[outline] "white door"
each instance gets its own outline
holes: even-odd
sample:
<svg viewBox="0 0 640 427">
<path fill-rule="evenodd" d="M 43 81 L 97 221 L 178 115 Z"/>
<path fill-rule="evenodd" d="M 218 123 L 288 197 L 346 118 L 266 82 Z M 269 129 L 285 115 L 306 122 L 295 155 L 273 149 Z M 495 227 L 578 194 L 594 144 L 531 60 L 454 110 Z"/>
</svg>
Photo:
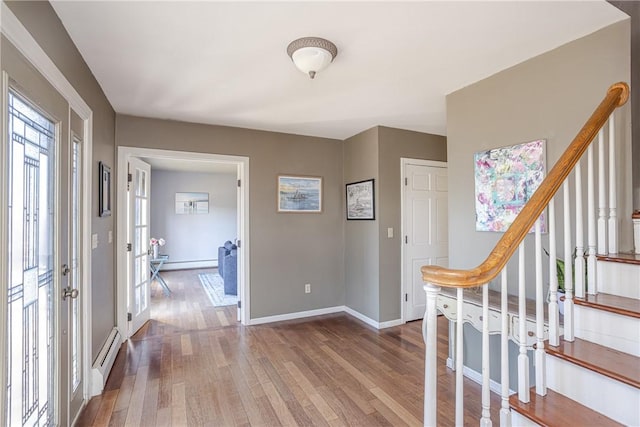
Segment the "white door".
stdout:
<svg viewBox="0 0 640 427">
<path fill-rule="evenodd" d="M 8 184 L 2 189 L 8 202 L 3 208 L 7 220 L 6 239 L 2 239 L 8 255 L 7 276 L 2 279 L 6 284 L 6 306 L 1 310 L 6 318 L 4 329 L 6 344 L 2 359 L 5 364 L 7 404 L 4 423 L 12 426 L 33 425 L 70 425 L 82 406 L 83 401 L 82 378 L 82 335 L 81 300 L 77 298 L 82 288 L 80 271 L 83 263 L 81 248 L 80 172 L 81 140 L 69 138 L 69 106 L 53 90 L 45 92 L 42 86 L 36 97 L 46 99 L 42 109 L 21 93 L 11 89 L 7 95 L 8 136 L 6 151 Z M 64 117 L 60 121 L 52 117 Z"/>
<path fill-rule="evenodd" d="M 403 299 L 404 307 L 404 322 L 424 317 L 426 300 L 420 268 L 425 265 L 433 265 L 448 266 L 448 193 L 447 170 L 446 166 L 434 166 L 422 164 L 406 163 L 404 169 L 404 232 L 404 288 L 405 294 Z"/>
<path fill-rule="evenodd" d="M 137 158 L 131 157 L 128 163 L 128 170 L 131 178 L 128 188 L 128 236 L 131 247 L 128 259 L 128 299 L 127 304 L 129 316 L 129 336 L 134 334 L 150 319 L 150 290 L 149 247 L 150 235 L 149 231 L 150 217 L 150 165 Z"/>
</svg>

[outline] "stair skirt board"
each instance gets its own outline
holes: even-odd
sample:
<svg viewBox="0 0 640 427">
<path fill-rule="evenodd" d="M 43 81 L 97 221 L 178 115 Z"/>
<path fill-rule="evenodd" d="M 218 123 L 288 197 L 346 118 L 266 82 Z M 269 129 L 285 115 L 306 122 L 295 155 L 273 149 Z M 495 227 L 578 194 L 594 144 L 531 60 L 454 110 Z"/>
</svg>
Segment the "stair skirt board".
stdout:
<svg viewBox="0 0 640 427">
<path fill-rule="evenodd" d="M 574 314 L 575 336 L 588 341 L 612 348 L 619 351 L 640 357 L 640 337 L 638 333 L 640 329 L 640 319 L 617 314 L 584 306 L 576 305 Z"/>
<path fill-rule="evenodd" d="M 598 260 L 597 265 L 597 288 L 598 292 L 621 296 L 629 298 L 640 299 L 640 286 L 637 285 L 640 283 L 640 269 L 638 265 Z"/>
<path fill-rule="evenodd" d="M 636 388 L 550 355 L 547 355 L 546 361 L 547 369 L 547 384 L 549 388 L 574 400 L 620 423 L 631 426 L 640 426 L 640 413 L 638 409 L 640 404 L 640 389 Z"/>
<path fill-rule="evenodd" d="M 114 327 L 109 335 L 107 340 L 98 355 L 91 370 L 91 379 L 90 388 L 92 397 L 101 394 L 103 390 L 112 367 L 119 350 L 122 343 L 122 339 L 118 330 Z"/>
</svg>

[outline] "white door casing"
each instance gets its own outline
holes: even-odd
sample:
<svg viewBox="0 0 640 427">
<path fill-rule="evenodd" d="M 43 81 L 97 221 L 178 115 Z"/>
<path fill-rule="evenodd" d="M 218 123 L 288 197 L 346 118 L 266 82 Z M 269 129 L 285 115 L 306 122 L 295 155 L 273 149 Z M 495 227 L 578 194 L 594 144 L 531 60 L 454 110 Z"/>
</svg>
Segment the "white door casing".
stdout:
<svg viewBox="0 0 640 427">
<path fill-rule="evenodd" d="M 126 231 L 128 226 L 127 217 L 127 165 L 130 159 L 134 157 L 213 163 L 223 163 L 236 165 L 240 182 L 237 202 L 238 224 L 237 238 L 240 242 L 238 249 L 238 296 L 241 303 L 240 312 L 240 321 L 245 325 L 249 325 L 251 321 L 250 314 L 250 252 L 249 226 L 249 158 L 241 156 L 187 152 L 147 148 L 118 146 L 117 188 L 116 195 L 117 199 L 118 221 L 116 241 L 117 247 L 123 249 L 116 251 L 117 261 L 118 292 L 117 309 L 117 327 L 124 340 L 128 339 L 130 335 L 127 318 L 129 293 L 127 286 L 128 278 L 127 266 L 128 262 L 128 254 L 125 247 L 129 241 Z"/>
<path fill-rule="evenodd" d="M 402 313 L 404 322 L 422 318 L 425 312 L 426 301 L 420 268 L 425 265 L 433 265 L 448 266 L 448 180 L 446 163 L 440 162 L 403 159 L 402 168 L 403 201 L 402 205 L 403 217 L 403 278 Z"/>
</svg>

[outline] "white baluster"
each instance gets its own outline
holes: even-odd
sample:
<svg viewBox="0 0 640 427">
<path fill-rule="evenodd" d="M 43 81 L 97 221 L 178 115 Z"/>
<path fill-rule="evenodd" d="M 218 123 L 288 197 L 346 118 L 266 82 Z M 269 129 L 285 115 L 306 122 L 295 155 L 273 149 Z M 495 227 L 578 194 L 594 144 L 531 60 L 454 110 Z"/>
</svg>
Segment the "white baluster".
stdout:
<svg viewBox="0 0 640 427">
<path fill-rule="evenodd" d="M 601 128 L 598 135 L 598 215 L 597 228 L 598 232 L 597 239 L 597 250 L 599 254 L 607 254 L 608 245 L 607 238 L 607 211 L 606 182 L 607 182 L 605 173 L 605 152 L 604 129 Z"/>
<path fill-rule="evenodd" d="M 596 220 L 595 197 L 595 177 L 593 153 L 593 144 L 588 146 L 587 157 L 588 174 L 587 191 L 587 220 L 588 224 L 587 237 L 587 275 L 588 281 L 585 285 L 589 294 L 596 295 L 595 275 L 596 277 Z"/>
<path fill-rule="evenodd" d="M 609 213 L 608 226 L 609 248 L 609 253 L 618 254 L 618 228 L 617 207 L 617 203 L 616 162 L 616 158 L 614 113 L 612 113 L 608 121 L 609 127 Z"/>
<path fill-rule="evenodd" d="M 492 422 L 490 416 L 490 360 L 489 337 L 489 285 L 485 284 L 483 287 L 482 323 L 482 408 L 482 416 L 480 422 L 480 427 L 492 427 Z"/>
<path fill-rule="evenodd" d="M 575 197 L 576 201 L 576 248 L 575 271 L 575 296 L 583 299 L 585 291 L 584 274 L 585 270 L 584 255 L 584 229 L 583 222 L 582 185 L 581 164 L 579 160 L 575 168 L 576 193 Z"/>
<path fill-rule="evenodd" d="M 564 341 L 574 341 L 573 310 L 573 246 L 571 235 L 571 212 L 570 199 L 569 182 L 567 178 L 563 185 L 564 221 L 564 258 L 565 272 L 564 283 L 565 291 L 564 314 Z"/>
<path fill-rule="evenodd" d="M 549 202 L 548 209 L 549 250 L 549 277 L 550 285 L 549 318 L 549 342 L 551 346 L 559 346 L 559 312 L 557 291 L 558 289 L 557 262 L 556 234 L 555 223 L 555 203 L 553 198 Z"/>
<path fill-rule="evenodd" d="M 526 326 L 526 294 L 525 271 L 525 256 L 524 241 L 519 244 L 519 260 L 518 264 L 519 290 L 519 345 L 518 368 L 518 396 L 520 401 L 524 403 L 528 403 L 530 399 L 529 361 L 526 344 L 527 339 Z"/>
<path fill-rule="evenodd" d="M 543 396 L 547 394 L 546 385 L 545 352 L 544 343 L 544 290 L 542 264 L 541 222 L 539 217 L 535 224 L 535 266 L 536 288 L 536 334 L 537 338 L 535 354 L 535 360 L 536 364 L 535 369 L 536 393 Z"/>
<path fill-rule="evenodd" d="M 456 334 L 456 390 L 455 425 L 460 426 L 464 425 L 464 401 L 463 378 L 463 318 L 463 299 L 464 297 L 462 288 L 457 288 L 457 311 Z"/>
<path fill-rule="evenodd" d="M 501 273 L 501 394 L 500 427 L 511 427 L 511 416 L 509 400 L 509 327 L 508 304 L 508 293 L 507 272 L 505 267 Z"/>
<path fill-rule="evenodd" d="M 436 300 L 441 288 L 432 284 L 426 283 L 423 287 L 426 294 L 426 309 L 422 327 L 423 337 L 425 344 L 425 368 L 424 391 L 424 426 L 437 426 L 437 315 L 437 311 Z"/>
</svg>

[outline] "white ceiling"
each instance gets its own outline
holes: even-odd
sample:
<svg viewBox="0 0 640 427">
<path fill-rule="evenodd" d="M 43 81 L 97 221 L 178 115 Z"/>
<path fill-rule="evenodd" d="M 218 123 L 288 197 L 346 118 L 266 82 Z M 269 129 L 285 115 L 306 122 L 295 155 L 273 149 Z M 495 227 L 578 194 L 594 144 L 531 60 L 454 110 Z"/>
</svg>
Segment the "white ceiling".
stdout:
<svg viewBox="0 0 640 427">
<path fill-rule="evenodd" d="M 117 113 L 344 139 L 376 125 L 381 125 L 446 135 L 445 95 L 521 62 L 628 17 L 605 1 L 574 1 L 549 1 L 331 2 L 280 2 L 54 1 L 53 6 Z M 335 42 L 339 51 L 334 63 L 311 80 L 295 68 L 286 53 L 287 43 L 302 36 L 320 36 Z"/>
<path fill-rule="evenodd" d="M 236 163 L 211 161 L 207 160 L 200 161 L 191 159 L 189 160 L 161 157 L 142 157 L 141 159 L 150 165 L 153 170 L 158 170 L 178 172 L 206 173 L 225 174 L 237 175 L 237 167 Z"/>
</svg>

